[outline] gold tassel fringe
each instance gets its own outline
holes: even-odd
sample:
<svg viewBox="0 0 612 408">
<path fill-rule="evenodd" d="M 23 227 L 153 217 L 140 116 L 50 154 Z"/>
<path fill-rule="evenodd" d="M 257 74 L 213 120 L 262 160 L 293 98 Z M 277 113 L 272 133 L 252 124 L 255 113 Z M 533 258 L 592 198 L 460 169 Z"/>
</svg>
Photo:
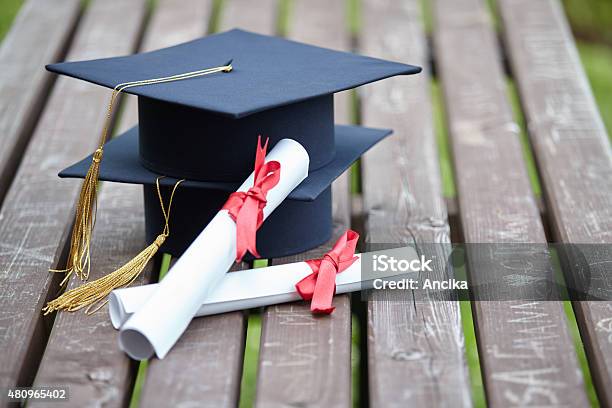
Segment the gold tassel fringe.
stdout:
<svg viewBox="0 0 612 408">
<path fill-rule="evenodd" d="M 101 158 L 103 153 L 102 149 L 98 149 L 94 154 L 92 164 L 87 173 L 82 185 L 76 210 L 75 219 L 70 245 L 67 268 L 64 270 L 50 270 L 53 272 L 65 272 L 66 274 L 60 285 L 63 287 L 74 273 L 82 280 L 88 280 L 90 269 L 90 246 L 92 230 L 95 223 L 95 209 L 97 198 L 97 183 Z"/>
<path fill-rule="evenodd" d="M 85 284 L 76 288 L 69 290 L 54 300 L 49 302 L 43 310 L 44 314 L 46 315 L 57 310 L 64 310 L 72 312 L 79 310 L 87 306 L 91 306 L 106 298 L 114 289 L 121 287 L 128 286 L 136 280 L 145 267 L 157 252 L 165 240 L 167 235 L 161 234 L 156 239 L 156 240 L 127 263 L 115 271 L 101 278 Z M 86 314 L 94 313 L 106 304 L 106 301 L 92 311 L 88 307 Z"/>
<path fill-rule="evenodd" d="M 93 314 L 106 304 L 106 301 L 91 311 L 91 307 L 105 299 L 113 290 L 122 287 L 128 286 L 136 280 L 170 234 L 169 222 L 173 199 L 176 189 L 185 180 L 180 180 L 175 183 L 170 196 L 167 209 L 165 208 L 160 188 L 159 181 L 162 177 L 158 177 L 156 181 L 157 192 L 165 224 L 162 233 L 158 235 L 155 241 L 124 265 L 106 276 L 67 291 L 47 304 L 43 309 L 43 313 L 46 315 L 57 310 L 63 310 L 72 312 L 87 307 L 86 314 Z"/>
</svg>

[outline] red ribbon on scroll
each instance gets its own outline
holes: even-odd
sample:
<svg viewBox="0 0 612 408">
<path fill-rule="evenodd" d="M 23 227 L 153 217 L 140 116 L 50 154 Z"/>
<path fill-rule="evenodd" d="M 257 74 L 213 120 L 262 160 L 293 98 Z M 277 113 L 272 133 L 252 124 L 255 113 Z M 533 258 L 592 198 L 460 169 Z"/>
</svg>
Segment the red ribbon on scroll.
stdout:
<svg viewBox="0 0 612 408">
<path fill-rule="evenodd" d="M 231 194 L 222 209 L 228 210 L 230 217 L 235 221 L 237 230 L 236 243 L 237 251 L 236 258 L 236 262 L 240 262 L 247 251 L 256 257 L 260 257 L 256 248 L 256 232 L 263 222 L 263 209 L 267 203 L 266 198 L 268 191 L 278 184 L 280 177 L 280 170 L 281 166 L 278 161 L 272 161 L 265 163 L 265 159 L 268 142 L 266 138 L 265 146 L 261 147 L 261 137 L 259 135 L 255 161 L 254 176 L 254 182 L 252 187 L 246 192 L 235 192 Z"/>
<path fill-rule="evenodd" d="M 337 241 L 331 250 L 320 259 L 315 259 L 306 261 L 313 272 L 296 284 L 296 289 L 300 296 L 305 300 L 312 300 L 310 309 L 314 313 L 331 314 L 335 309 L 332 305 L 332 299 L 336 291 L 336 286 L 335 279 L 337 274 L 345 270 L 359 258 L 354 255 L 359 235 L 358 233 L 352 230 L 347 230 Z"/>
</svg>

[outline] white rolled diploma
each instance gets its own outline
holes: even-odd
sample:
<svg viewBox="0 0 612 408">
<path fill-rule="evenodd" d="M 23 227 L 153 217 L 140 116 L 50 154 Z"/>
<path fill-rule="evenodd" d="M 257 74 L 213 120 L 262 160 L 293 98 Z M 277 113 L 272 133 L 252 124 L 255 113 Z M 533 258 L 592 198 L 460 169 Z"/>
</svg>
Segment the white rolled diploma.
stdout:
<svg viewBox="0 0 612 408">
<path fill-rule="evenodd" d="M 119 338 L 119 347 L 132 358 L 138 360 L 148 359 L 156 354 L 160 359 L 164 357 L 182 334 L 203 303 L 209 293 L 222 279 L 235 261 L 236 253 L 236 225 L 226 210 L 221 210 L 216 215 L 177 261 L 140 309 L 133 314 L 120 329 Z M 266 162 L 277 161 L 281 164 L 279 183 L 266 194 L 267 203 L 263 210 L 264 221 L 289 194 L 298 185 L 307 177 L 310 157 L 302 145 L 292 139 L 281 139 L 266 157 Z M 253 172 L 237 191 L 246 191 L 253 185 L 254 177 Z"/>
<path fill-rule="evenodd" d="M 238 271 L 226 274 L 205 300 L 196 313 L 198 317 L 296 301 L 301 299 L 295 288 L 295 284 L 313 272 L 306 262 L 297 262 L 288 264 Z M 112 324 L 117 330 L 133 314 L 140 309 L 147 300 L 156 291 L 158 284 L 150 284 L 135 287 L 131 287 L 114 290 L 109 297 L 109 313 Z M 341 294 L 373 288 L 373 279 L 390 277 L 395 274 L 388 272 L 382 272 L 375 274 L 368 274 L 367 281 L 363 279 L 361 271 L 361 255 L 357 254 L 358 259 L 348 268 L 336 276 L 336 293 Z M 419 258 L 415 250 L 407 247 L 405 259 L 411 260 Z"/>
</svg>

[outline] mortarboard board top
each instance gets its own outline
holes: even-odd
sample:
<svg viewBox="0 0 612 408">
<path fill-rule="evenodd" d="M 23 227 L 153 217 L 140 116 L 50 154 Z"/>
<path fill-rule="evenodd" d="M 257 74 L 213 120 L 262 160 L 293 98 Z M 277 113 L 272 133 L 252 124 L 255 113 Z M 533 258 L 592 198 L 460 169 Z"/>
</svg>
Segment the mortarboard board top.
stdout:
<svg viewBox="0 0 612 408">
<path fill-rule="evenodd" d="M 120 83 L 158 77 L 223 65 L 232 59 L 233 72 L 229 75 L 221 73 L 196 79 L 132 88 L 124 92 L 237 118 L 244 117 L 255 113 L 304 100 L 345 90 L 397 75 L 415 74 L 421 71 L 420 67 L 368 57 L 346 52 L 332 50 L 275 37 L 235 29 L 178 45 L 154 51 L 127 56 L 47 65 L 48 70 L 112 88 Z"/>
</svg>

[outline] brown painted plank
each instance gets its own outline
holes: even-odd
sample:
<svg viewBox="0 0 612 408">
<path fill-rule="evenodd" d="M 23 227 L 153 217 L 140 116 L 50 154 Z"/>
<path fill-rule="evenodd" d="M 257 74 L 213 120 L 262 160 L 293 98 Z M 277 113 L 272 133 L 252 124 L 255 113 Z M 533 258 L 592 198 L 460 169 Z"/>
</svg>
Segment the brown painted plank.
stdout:
<svg viewBox="0 0 612 408">
<path fill-rule="evenodd" d="M 225 31 L 230 29 L 237 28 L 269 35 L 276 33 L 276 26 L 277 12 L 276 8 L 278 0 L 258 0 L 256 4 L 249 0 L 224 0 L 220 18 L 220 31 Z"/>
<path fill-rule="evenodd" d="M 335 311 L 332 315 L 321 318 L 313 316 L 307 304 L 299 302 L 265 308 L 263 316 L 257 389 L 256 405 L 264 407 L 293 405 L 306 406 L 350 406 L 351 399 L 351 312 L 349 295 L 341 295 L 334 298 Z M 309 1 L 301 0 L 294 2 L 289 24 L 289 35 L 292 39 L 336 49 L 348 49 L 349 37 L 344 22 L 344 2 Z M 350 206 L 348 180 L 348 171 L 333 184 L 333 200 L 334 234 L 330 242 L 314 250 L 295 256 L 273 260 L 274 265 L 320 257 L 329 250 L 340 234 L 350 227 Z M 335 97 L 335 113 L 337 122 L 349 123 L 349 93 L 342 93 Z"/>
<path fill-rule="evenodd" d="M 195 319 L 165 359 L 152 359 L 149 364 L 141 395 L 140 406 L 146 407 L 185 406 L 191 404 L 195 406 L 232 407 L 237 405 L 241 378 L 246 319 L 241 312 L 220 315 Z M 212 1 L 192 0 L 167 0 L 159 3 L 147 43 L 147 48 L 157 48 L 188 40 L 204 35 L 212 7 Z"/>
<path fill-rule="evenodd" d="M 523 156 L 518 125 L 514 122 L 511 105 L 507 97 L 505 81 L 497 47 L 498 43 L 483 0 L 437 0 L 434 7 L 436 60 L 443 87 L 449 132 L 452 143 L 461 222 L 465 242 L 482 244 L 525 243 L 532 244 L 533 253 L 518 247 L 514 262 L 524 263 L 521 273 L 535 279 L 552 279 L 552 267 L 549 256 L 544 250 L 546 239 L 537 204 L 532 192 Z M 561 302 L 520 300 L 517 296 L 515 300 L 473 302 L 476 328 L 487 398 L 490 407 L 515 405 L 552 405 L 585 406 L 588 402 L 578 361 Z M 508 274 L 508 254 L 497 254 L 480 258 L 476 248 L 468 248 L 468 260 L 472 286 L 493 278 L 499 279 Z M 515 294 L 528 292 L 539 286 L 530 280 L 525 286 L 511 285 Z M 524 318 L 529 314 L 538 318 Z"/>
<path fill-rule="evenodd" d="M 60 78 L 56 83 L 11 187 L 8 192 L 0 217 L 0 234 L 3 246 L 0 255 L 0 300 L 1 343 L 0 366 L 0 379 L 2 387 L 31 383 L 48 336 L 41 310 L 47 298 L 55 294 L 60 276 L 47 273 L 48 267 L 61 267 L 61 253 L 66 243 L 67 233 L 73 214 L 71 209 L 80 187 L 80 181 L 58 180 L 56 174 L 61 167 L 83 157 L 94 149 L 104 122 L 109 91 L 97 86 L 72 79 Z M 134 49 L 145 13 L 145 1 L 97 0 L 90 5 L 75 37 L 68 59 L 73 60 L 127 54 Z M 129 14 L 130 24 L 122 23 Z"/>
<path fill-rule="evenodd" d="M 12 180 L 17 167 L 53 81 L 52 75 L 40 68 L 45 64 L 62 58 L 80 14 L 81 4 L 80 0 L 61 0 L 52 3 L 44 0 L 30 0 L 23 5 L 10 30 L 2 42 L 0 49 L 0 64 L 2 71 L 0 78 L 0 153 L 0 204 Z"/>
<path fill-rule="evenodd" d="M 435 261 L 431 278 L 441 278 L 448 254 L 449 232 L 446 209 L 442 198 L 439 164 L 433 125 L 430 91 L 429 74 L 426 70 L 418 76 L 393 78 L 366 87 L 362 95 L 362 115 L 364 126 L 391 127 L 396 133 L 366 154 L 362 161 L 363 193 L 367 243 L 414 244 Z M 368 304 L 368 360 L 371 406 L 470 406 L 469 377 L 464 358 L 464 344 L 459 304 L 446 298 L 428 300 L 429 293 L 403 291 L 399 294 L 376 290 Z M 421 21 L 420 2 L 415 0 L 365 0 L 362 7 L 362 30 L 359 40 L 361 53 L 424 66 L 428 60 L 425 36 Z"/>
<path fill-rule="evenodd" d="M 612 155 L 609 140 L 593 97 L 560 3 L 556 0 L 529 1 L 503 0 L 499 4 L 511 68 L 516 80 L 541 178 L 554 239 L 563 243 L 612 244 Z M 595 384 L 602 405 L 612 406 L 612 344 L 610 338 L 612 315 L 612 304 L 608 302 L 574 302 L 574 308 L 577 316 Z M 608 249 L 599 261 L 600 269 L 592 268 L 593 279 L 597 274 L 606 287 L 610 287 L 609 262 L 612 257 Z M 567 270 L 565 274 L 574 275 L 575 271 Z"/>
</svg>

